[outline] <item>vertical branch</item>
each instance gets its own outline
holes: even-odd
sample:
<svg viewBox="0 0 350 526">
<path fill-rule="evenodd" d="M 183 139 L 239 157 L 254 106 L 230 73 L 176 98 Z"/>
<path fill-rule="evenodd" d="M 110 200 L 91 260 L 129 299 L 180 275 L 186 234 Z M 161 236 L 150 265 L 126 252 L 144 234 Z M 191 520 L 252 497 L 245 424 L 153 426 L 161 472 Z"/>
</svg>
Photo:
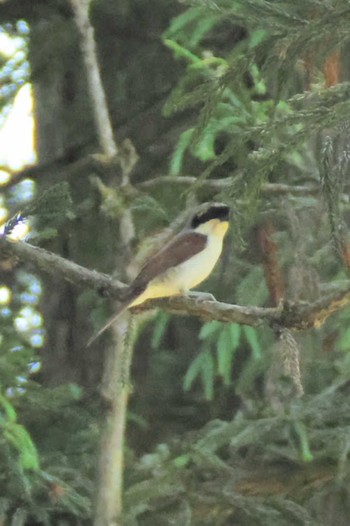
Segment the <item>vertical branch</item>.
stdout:
<svg viewBox="0 0 350 526">
<path fill-rule="evenodd" d="M 108 111 L 105 93 L 103 87 L 97 58 L 96 47 L 94 36 L 94 30 L 89 19 L 89 0 L 71 0 L 71 4 L 73 8 L 76 24 L 79 30 L 81 38 L 81 48 L 86 71 L 89 92 L 92 103 L 92 108 L 101 148 L 108 157 L 115 157 L 118 153 L 118 149 L 113 136 L 113 131 Z"/>
<path fill-rule="evenodd" d="M 111 326 L 114 345 L 107 350 L 107 354 L 102 385 L 102 395 L 107 404 L 107 410 L 101 442 L 97 495 L 94 526 L 117 526 L 121 525 L 123 484 L 125 430 L 130 378 L 130 370 L 133 351 L 134 335 L 136 331 L 136 321 L 132 325 L 128 311 Z M 125 141 L 120 151 L 120 162 L 122 170 L 122 184 L 128 184 L 129 174 L 137 160 L 137 155 L 130 141 Z M 120 233 L 124 252 L 128 255 L 131 251 L 131 244 L 135 235 L 134 226 L 130 210 L 126 209 L 121 217 L 120 226 Z"/>
<path fill-rule="evenodd" d="M 123 483 L 124 459 L 124 444 L 129 387 L 130 367 L 132 352 L 132 341 L 129 347 L 124 345 L 125 337 L 129 330 L 128 323 L 128 314 L 126 313 L 112 326 L 114 344 L 107 352 L 101 393 L 106 406 L 105 420 L 101 436 L 100 451 L 98 466 L 98 480 L 94 526 L 121 526 Z"/>
<path fill-rule="evenodd" d="M 98 462 L 98 473 L 94 522 L 94 526 L 120 526 L 122 511 L 123 472 L 124 445 L 127 405 L 128 401 L 130 368 L 132 355 L 133 338 L 129 335 L 126 342 L 125 337 L 129 332 L 134 333 L 128 322 L 128 312 L 112 326 L 113 344 L 107 351 L 101 392 L 106 406 L 104 423 L 101 435 L 100 452 Z M 86 69 L 89 91 L 93 107 L 95 122 L 101 148 L 106 156 L 110 158 L 118 155 L 122 173 L 122 185 L 129 185 L 129 175 L 138 159 L 133 145 L 127 139 L 119 149 L 113 137 L 113 132 L 98 64 L 94 36 L 94 32 L 89 19 L 89 0 L 71 0 L 76 22 L 81 38 L 81 48 Z M 121 219 L 120 233 L 125 253 L 130 254 L 132 241 L 135 235 L 133 222 L 130 210 L 126 209 Z"/>
</svg>

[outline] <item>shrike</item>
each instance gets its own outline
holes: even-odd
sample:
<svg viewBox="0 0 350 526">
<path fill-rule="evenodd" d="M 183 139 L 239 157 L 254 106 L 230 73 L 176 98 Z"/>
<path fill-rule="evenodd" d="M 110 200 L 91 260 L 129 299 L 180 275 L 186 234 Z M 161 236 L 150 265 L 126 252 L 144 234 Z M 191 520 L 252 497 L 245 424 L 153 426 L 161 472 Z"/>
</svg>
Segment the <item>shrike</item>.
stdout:
<svg viewBox="0 0 350 526">
<path fill-rule="evenodd" d="M 140 304 L 150 299 L 180 295 L 185 295 L 193 288 L 205 280 L 211 273 L 222 252 L 223 240 L 229 226 L 229 208 L 226 204 L 218 203 L 208 203 L 193 215 L 186 227 L 157 252 L 152 255 L 144 265 L 135 279 L 126 291 L 124 300 L 114 314 L 106 323 L 89 341 L 88 346 L 107 329 L 125 310 Z"/>
</svg>

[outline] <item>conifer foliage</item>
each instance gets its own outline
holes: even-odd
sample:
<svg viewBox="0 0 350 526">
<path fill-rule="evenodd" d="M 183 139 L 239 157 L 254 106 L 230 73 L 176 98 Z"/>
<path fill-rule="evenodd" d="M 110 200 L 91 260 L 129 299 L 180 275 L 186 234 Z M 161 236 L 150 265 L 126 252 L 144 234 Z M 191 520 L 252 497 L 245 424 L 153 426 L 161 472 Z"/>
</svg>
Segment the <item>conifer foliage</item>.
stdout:
<svg viewBox="0 0 350 526">
<path fill-rule="evenodd" d="M 228 202 L 233 211 L 232 227 L 219 269 L 209 283 L 219 300 L 246 306 L 282 308 L 292 316 L 294 305 L 321 301 L 329 292 L 347 283 L 350 264 L 349 213 L 349 151 L 350 83 L 347 67 L 350 39 L 350 10 L 348 0 L 195 0 L 174 2 L 174 13 L 161 37 L 165 56 L 173 58 L 180 72 L 158 108 L 163 128 L 171 127 L 171 153 L 156 178 L 133 170 L 138 158 L 133 146 L 133 168 L 123 170 L 124 183 L 117 188 L 107 185 L 115 166 L 97 157 L 72 169 L 70 164 L 88 144 L 84 144 L 46 169 L 56 182 L 57 172 L 66 181 L 48 185 L 52 189 L 21 204 L 20 191 L 5 194 L 1 204 L 14 212 L 4 232 L 9 235 L 18 223 L 17 208 L 36 218 L 37 238 L 42 245 L 56 238 L 69 223 L 69 235 L 61 250 L 64 256 L 88 234 L 86 224 L 98 233 L 88 256 L 92 262 L 106 239 L 103 234 L 133 213 L 132 248 L 157 224 L 170 222 L 179 212 L 182 204 L 213 199 Z M 276 526 L 348 524 L 350 515 L 349 414 L 350 313 L 343 308 L 305 332 L 292 331 L 281 324 L 251 326 L 208 319 L 200 323 L 161 312 L 146 320 L 126 337 L 126 347 L 137 347 L 132 370 L 133 391 L 128 418 L 123 526 L 179 525 L 194 526 Z M 1 259 L 0 269 L 13 293 L 10 308 L 1 309 L 0 406 L 0 523 L 18 525 L 90 524 L 94 497 L 95 457 L 99 435 L 101 406 L 96 386 L 85 388 L 82 376 L 88 377 L 96 361 L 86 362 L 79 381 L 52 387 L 40 370 L 43 333 L 40 311 L 41 283 L 35 272 L 16 268 L 17 261 Z M 134 115 L 150 110 L 140 106 L 120 124 L 137 137 L 141 167 L 160 146 L 160 136 L 149 146 L 144 136 L 137 136 Z M 116 115 L 129 94 L 126 72 L 107 93 Z M 89 307 L 100 326 L 101 300 L 85 291 L 79 297 L 76 309 Z M 134 0 L 132 13 L 121 3 L 117 5 L 121 33 L 125 32 L 123 12 L 139 23 L 140 2 Z M 0 7 L 0 16 L 14 24 L 18 0 L 9 0 Z M 30 312 L 34 324 L 26 334 L 14 328 L 12 323 Z M 76 173 L 87 170 L 91 193 L 82 198 Z M 125 245 L 118 239 L 118 262 L 126 266 Z M 83 223 L 98 210 L 101 223 Z M 138 46 L 151 37 L 137 32 Z M 1 99 L 0 108 L 14 97 L 12 93 Z M 60 1 L 59 15 L 68 16 Z M 59 324 L 57 320 L 48 320 L 48 327 Z M 91 3 L 97 14 L 100 1 Z M 101 255 L 100 266 L 105 272 L 105 261 Z M 72 327 L 72 347 L 76 336 Z M 31 302 L 30 311 L 22 311 Z"/>
</svg>

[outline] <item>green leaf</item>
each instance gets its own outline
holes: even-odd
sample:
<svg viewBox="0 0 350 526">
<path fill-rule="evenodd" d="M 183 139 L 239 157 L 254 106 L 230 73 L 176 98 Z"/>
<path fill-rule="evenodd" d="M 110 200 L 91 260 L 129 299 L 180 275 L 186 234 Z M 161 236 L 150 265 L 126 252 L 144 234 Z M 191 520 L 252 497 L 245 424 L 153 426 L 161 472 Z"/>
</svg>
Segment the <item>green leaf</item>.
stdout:
<svg viewBox="0 0 350 526">
<path fill-rule="evenodd" d="M 240 337 L 241 329 L 238 324 L 227 324 L 224 328 L 220 334 L 217 345 L 217 357 L 218 373 L 223 379 L 224 385 L 229 385 L 231 378 L 231 372 L 233 357 L 236 350 L 238 346 Z"/>
<path fill-rule="evenodd" d="M 203 130 L 202 136 L 197 142 L 193 152 L 200 160 L 204 162 L 214 159 L 216 157 L 214 145 L 216 136 L 213 129 L 211 131 L 208 126 L 206 130 Z"/>
<path fill-rule="evenodd" d="M 172 461 L 175 466 L 179 468 L 185 467 L 190 462 L 191 458 L 189 454 L 183 454 L 173 459 L 173 461 Z"/>
<path fill-rule="evenodd" d="M 260 360 L 262 355 L 260 343 L 259 343 L 256 329 L 252 327 L 248 326 L 243 326 L 243 332 L 252 350 L 252 355 L 255 360 Z"/>
<path fill-rule="evenodd" d="M 215 371 L 214 360 L 212 355 L 209 350 L 203 353 L 204 355 L 202 364 L 201 375 L 202 384 L 203 384 L 205 398 L 209 401 L 213 400 L 214 396 L 214 389 Z"/>
<path fill-rule="evenodd" d="M 171 159 L 170 164 L 170 174 L 175 176 L 180 174 L 182 167 L 184 156 L 186 151 L 190 145 L 193 133 L 194 133 L 194 128 L 190 128 L 182 133 L 177 144 Z"/>
<path fill-rule="evenodd" d="M 39 470 L 39 459 L 37 451 L 31 438 L 28 432 L 22 425 L 11 422 L 7 424 L 4 430 L 4 435 L 9 442 L 16 448 L 19 454 L 21 467 L 25 470 L 31 469 L 32 470 Z"/>
<path fill-rule="evenodd" d="M 219 338 L 217 346 L 217 359 L 218 373 L 223 379 L 224 385 L 229 385 L 231 378 L 231 369 L 233 353 L 233 349 L 231 348 L 229 339 L 227 339 L 227 335 L 226 331 L 222 331 Z"/>
<path fill-rule="evenodd" d="M 214 320 L 213 320 L 203 324 L 199 333 L 199 339 L 201 340 L 205 340 L 207 339 L 215 333 L 221 328 L 222 324 L 221 322 Z"/>
<path fill-rule="evenodd" d="M 202 13 L 202 9 L 194 8 L 192 9 L 188 9 L 179 15 L 173 18 L 169 27 L 165 33 L 164 32 L 165 36 L 172 36 L 179 33 L 189 26 L 194 21 L 198 20 L 198 18 Z"/>
<path fill-rule="evenodd" d="M 199 64 L 203 61 L 201 59 L 187 49 L 182 46 L 173 40 L 168 39 L 164 39 L 163 41 L 166 46 L 174 52 L 176 58 L 183 58 L 187 60 L 189 62 L 193 64 Z"/>
<path fill-rule="evenodd" d="M 31 470 L 35 471 L 39 470 L 39 459 L 36 451 L 32 450 L 25 450 L 20 453 L 20 459 L 21 465 L 24 470 Z"/>
<path fill-rule="evenodd" d="M 301 454 L 302 460 L 305 462 L 309 462 L 313 461 L 314 457 L 312 453 L 311 453 L 309 441 L 306 428 L 303 423 L 299 421 L 294 423 L 293 428 L 297 435 L 298 436 Z"/>
<path fill-rule="evenodd" d="M 203 359 L 204 352 L 201 352 L 192 362 L 189 367 L 184 377 L 183 386 L 183 390 L 188 391 L 191 387 L 192 385 L 194 380 L 198 377 L 201 371 Z"/>
<path fill-rule="evenodd" d="M 219 16 L 215 16 L 212 12 L 205 20 L 203 11 L 200 16 L 201 16 L 191 33 L 188 43 L 188 45 L 192 48 L 199 44 L 199 43 L 205 36 L 217 23 L 221 18 L 221 13 Z"/>
<path fill-rule="evenodd" d="M 170 318 L 169 314 L 164 311 L 161 311 L 157 316 L 154 326 L 151 341 L 151 348 L 154 350 L 158 349 L 159 347 L 164 334 L 168 323 Z"/>
<path fill-rule="evenodd" d="M 200 353 L 193 361 L 186 373 L 184 378 L 183 387 L 185 391 L 188 391 L 191 387 L 195 379 L 200 378 L 203 386 L 205 398 L 209 401 L 213 399 L 214 391 L 214 382 L 215 374 L 214 361 L 210 350 L 205 350 Z"/>
<path fill-rule="evenodd" d="M 256 64 L 252 64 L 249 70 L 250 73 L 252 77 L 254 84 L 254 92 L 260 94 L 260 95 L 265 94 L 267 89 L 265 84 L 261 77 L 260 72 Z"/>
<path fill-rule="evenodd" d="M 0 395 L 0 405 L 3 409 L 4 410 L 6 415 L 9 422 L 15 422 L 17 417 L 16 412 L 14 408 L 10 402 L 6 399 L 6 397 L 1 394 Z"/>
<path fill-rule="evenodd" d="M 259 45 L 268 35 L 267 31 L 263 29 L 259 29 L 252 31 L 252 32 L 249 39 L 249 48 L 252 49 Z"/>
<path fill-rule="evenodd" d="M 234 323 L 227 324 L 230 331 L 231 337 L 231 345 L 236 349 L 238 346 L 240 340 L 241 334 L 241 325 Z"/>
</svg>

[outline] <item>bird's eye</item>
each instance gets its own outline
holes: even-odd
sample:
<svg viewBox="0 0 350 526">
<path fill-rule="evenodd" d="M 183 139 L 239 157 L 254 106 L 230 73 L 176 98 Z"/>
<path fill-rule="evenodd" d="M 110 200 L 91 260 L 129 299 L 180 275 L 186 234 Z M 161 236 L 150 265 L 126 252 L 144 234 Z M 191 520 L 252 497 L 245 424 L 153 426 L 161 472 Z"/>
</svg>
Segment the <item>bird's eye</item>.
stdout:
<svg viewBox="0 0 350 526">
<path fill-rule="evenodd" d="M 200 223 L 201 221 L 200 222 L 200 217 L 198 214 L 196 215 L 192 218 L 191 225 L 191 227 L 195 229 Z"/>
</svg>

